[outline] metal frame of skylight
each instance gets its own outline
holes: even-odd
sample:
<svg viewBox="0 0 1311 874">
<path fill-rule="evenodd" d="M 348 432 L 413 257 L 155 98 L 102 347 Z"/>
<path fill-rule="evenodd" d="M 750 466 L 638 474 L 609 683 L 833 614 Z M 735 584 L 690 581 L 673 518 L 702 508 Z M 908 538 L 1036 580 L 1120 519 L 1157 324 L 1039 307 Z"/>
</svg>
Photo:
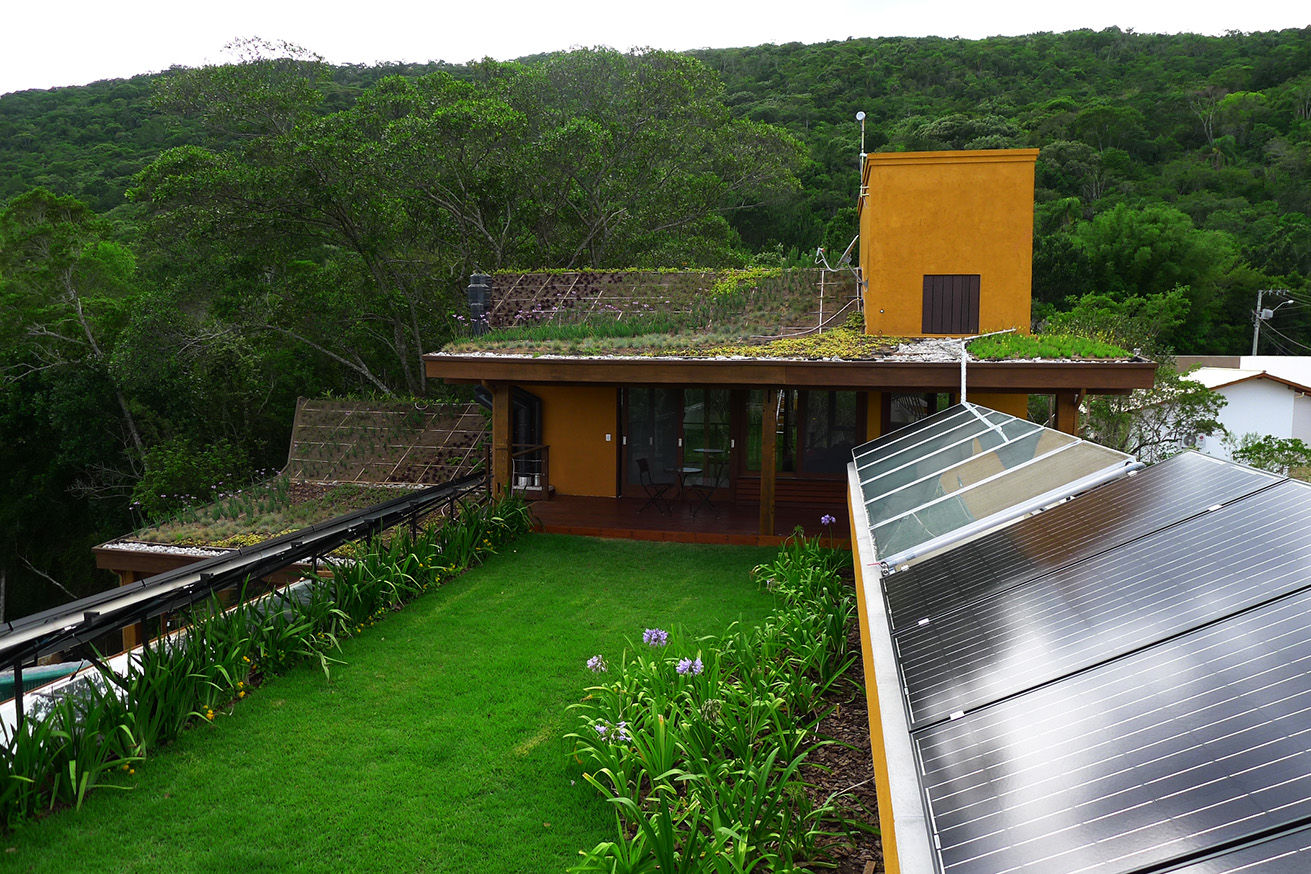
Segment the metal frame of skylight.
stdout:
<svg viewBox="0 0 1311 874">
<path fill-rule="evenodd" d="M 909 440 L 929 429 L 921 427 L 911 432 L 910 434 L 890 440 L 884 445 L 877 447 L 880 450 L 893 446 L 904 440 Z M 937 416 L 947 413 L 952 410 L 957 406 L 969 406 L 957 404 L 950 408 L 935 413 L 931 416 L 910 424 L 915 425 L 920 425 Z M 948 421 L 966 412 L 967 411 L 963 409 L 952 413 L 949 415 L 944 415 L 942 421 Z M 862 467 L 853 449 L 853 460 L 856 464 L 858 470 Z M 865 451 L 861 456 L 875 453 L 875 449 L 872 448 Z M 876 443 L 883 438 L 876 438 L 863 445 Z M 899 454 L 902 450 L 899 449 L 895 451 Z M 950 430 L 954 430 L 957 426 L 953 426 Z M 967 417 L 965 423 L 969 422 Z M 911 444 L 915 446 L 920 444 Z M 909 425 L 904 427 L 910 427 Z M 924 442 L 922 439 L 920 442 Z"/>
<path fill-rule="evenodd" d="M 857 464 L 858 473 L 880 460 L 884 460 L 891 456 L 901 455 L 924 445 L 937 437 L 948 435 L 959 430 L 969 428 L 974 424 L 972 420 L 967 419 L 961 423 L 943 431 L 934 433 L 930 436 L 918 442 L 896 450 L 889 454 L 881 454 L 879 458 L 863 465 Z M 975 438 L 984 432 L 976 430 L 970 430 L 967 438 L 943 447 L 958 445 L 966 440 Z M 884 474 L 878 474 L 866 482 L 870 482 Z M 874 454 L 871 450 L 870 454 Z"/>
<path fill-rule="evenodd" d="M 954 469 L 969 463 L 984 455 L 989 454 L 1044 430 L 1043 426 L 1034 424 L 1034 428 L 1017 437 L 1008 439 L 1002 431 L 1003 442 L 982 452 L 974 454 L 963 460 L 931 472 L 917 479 L 872 497 L 865 499 L 866 503 L 884 499 L 916 484 L 942 476 Z M 941 447 L 928 455 L 879 474 L 862 483 L 862 497 L 864 493 L 864 486 L 883 476 L 924 461 L 952 448 L 977 439 L 977 432 L 966 439 Z M 1076 438 L 1068 446 L 1082 441 Z"/>
<path fill-rule="evenodd" d="M 958 489 L 939 496 L 901 513 L 876 522 L 873 527 L 877 528 L 963 494 L 1058 454 L 1085 442 L 1078 439 L 1024 461 L 1012 467 L 1008 467 L 968 485 L 962 484 Z M 996 451 L 997 447 L 987 452 L 977 454 L 964 461 L 917 480 L 919 482 L 934 478 L 939 478 L 957 468 L 961 467 Z M 866 501 L 867 505 L 877 500 L 882 500 L 902 489 L 898 489 Z M 911 483 L 902 488 L 915 484 Z"/>
</svg>

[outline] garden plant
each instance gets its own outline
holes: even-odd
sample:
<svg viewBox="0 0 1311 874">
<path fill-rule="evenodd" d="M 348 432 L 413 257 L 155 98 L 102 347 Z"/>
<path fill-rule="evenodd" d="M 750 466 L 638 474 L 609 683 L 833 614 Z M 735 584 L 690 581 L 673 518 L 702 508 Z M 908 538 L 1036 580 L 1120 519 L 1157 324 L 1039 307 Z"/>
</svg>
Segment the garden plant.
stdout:
<svg viewBox="0 0 1311 874">
<path fill-rule="evenodd" d="M 115 773 L 133 774 L 134 766 L 172 741 L 190 724 L 212 721 L 221 711 L 230 709 L 273 676 L 306 658 L 330 672 L 339 640 L 358 633 L 427 590 L 454 577 L 530 528 L 530 518 L 523 500 L 511 497 L 486 505 L 468 504 L 443 526 L 368 544 L 353 561 L 334 561 L 331 572 L 226 610 L 215 601 L 195 611 L 184 631 L 144 646 L 121 676 L 106 666 L 45 708 L 37 707 L 0 743 L 0 824 L 6 831 L 37 814 L 63 806 L 79 807 L 93 788 L 126 788 L 114 782 Z"/>
<path fill-rule="evenodd" d="M 828 742 L 815 733 L 831 708 L 825 699 L 853 663 L 846 632 L 855 610 L 854 594 L 838 575 L 844 556 L 796 533 L 774 561 L 755 567 L 756 582 L 774 593 L 779 603 L 772 616 L 755 628 L 736 625 L 723 635 L 691 639 L 653 627 L 614 665 L 595 655 L 586 665 L 599 679 L 574 708 L 577 723 L 567 738 L 585 779 L 614 809 L 616 836 L 583 853 L 575 872 L 734 872 L 795 870 L 799 865 L 823 864 L 826 842 L 861 826 L 842 812 L 839 797 L 815 798 L 802 770 L 812 750 Z"/>
</svg>

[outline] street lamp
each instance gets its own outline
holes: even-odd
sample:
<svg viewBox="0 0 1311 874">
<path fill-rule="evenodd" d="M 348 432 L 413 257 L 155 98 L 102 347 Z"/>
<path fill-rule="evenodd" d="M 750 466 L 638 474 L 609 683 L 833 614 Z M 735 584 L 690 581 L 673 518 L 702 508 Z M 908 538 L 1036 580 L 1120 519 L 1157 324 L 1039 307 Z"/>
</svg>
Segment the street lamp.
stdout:
<svg viewBox="0 0 1311 874">
<path fill-rule="evenodd" d="M 1273 308 L 1262 308 L 1263 295 L 1269 294 L 1287 297 L 1288 293 L 1283 290 L 1258 290 L 1258 296 L 1254 313 L 1254 330 L 1251 355 L 1256 356 L 1258 352 L 1259 333 L 1262 322 L 1270 320 L 1277 310 L 1293 302 L 1291 298 L 1284 301 Z"/>
</svg>

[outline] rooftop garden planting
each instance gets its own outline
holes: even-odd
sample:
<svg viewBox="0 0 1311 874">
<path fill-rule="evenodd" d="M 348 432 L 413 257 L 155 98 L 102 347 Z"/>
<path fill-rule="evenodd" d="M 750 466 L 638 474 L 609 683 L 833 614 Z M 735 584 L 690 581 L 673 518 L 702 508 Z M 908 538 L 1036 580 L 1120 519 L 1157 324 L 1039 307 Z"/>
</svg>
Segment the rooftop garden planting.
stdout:
<svg viewBox="0 0 1311 874">
<path fill-rule="evenodd" d="M 857 657 L 848 652 L 848 633 L 855 609 L 854 594 L 837 573 L 850 558 L 800 538 L 799 534 L 773 561 L 756 567 L 755 581 L 778 599 L 773 614 L 762 624 L 698 638 L 650 627 L 617 664 L 597 653 L 586 663 L 598 680 L 574 709 L 573 754 L 582 764 L 586 781 L 615 809 L 615 834 L 590 850 L 572 872 L 601 872 L 649 870 L 700 872 L 791 871 L 825 864 L 835 843 L 851 842 L 867 826 L 843 791 L 817 796 L 805 770 L 810 754 L 826 742 L 815 734 L 820 721 L 835 707 L 828 700 Z"/>
<path fill-rule="evenodd" d="M 1015 333 L 1007 333 L 984 337 L 971 341 L 967 348 L 974 358 L 984 360 L 1063 359 L 1127 359 L 1133 357 L 1133 353 L 1112 343 L 1098 339 L 1070 334 L 1042 334 L 1026 335 Z"/>
<path fill-rule="evenodd" d="M 164 485 L 144 496 L 134 505 L 148 523 L 126 539 L 181 546 L 242 547 L 397 497 L 399 489 L 447 482 L 480 469 L 485 461 L 488 420 L 482 408 L 472 404 L 323 400 L 299 401 L 287 467 L 280 473 L 248 486 L 235 486 L 220 479 L 203 488 L 191 485 L 192 495 L 180 485 L 170 493 Z"/>
<path fill-rule="evenodd" d="M 914 339 L 866 335 L 850 275 L 774 268 L 750 268 L 715 272 L 643 272 L 509 274 L 494 277 L 488 333 L 455 340 L 444 347 L 442 353 L 508 355 L 722 357 L 863 360 L 892 356 Z M 1072 334 L 1006 335 L 981 338 L 968 345 L 977 360 L 1096 360 L 1132 358 L 1132 353 L 1111 343 Z"/>
<path fill-rule="evenodd" d="M 464 505 L 455 518 L 412 539 L 401 533 L 386 545 L 376 540 L 355 562 L 339 563 L 321 577 L 310 577 L 293 590 L 277 591 L 224 610 L 216 599 L 190 612 L 188 630 L 142 648 L 121 674 L 106 668 L 77 682 L 71 691 L 52 701 L 34 697 L 27 718 L 0 745 L 0 827 L 9 830 L 40 813 L 61 806 L 81 807 L 94 787 L 127 788 L 140 765 L 195 724 L 209 724 L 238 705 L 266 681 L 300 661 L 314 662 L 327 679 L 342 641 L 360 633 L 415 598 L 485 558 L 526 531 L 532 523 L 525 504 L 512 497 L 484 506 Z"/>
<path fill-rule="evenodd" d="M 220 493 L 208 503 L 186 503 L 167 513 L 158 521 L 139 529 L 123 539 L 179 546 L 198 546 L 233 548 L 251 545 L 353 511 L 388 501 L 398 496 L 398 486 L 350 483 L 332 484 L 295 482 L 283 474 L 233 493 Z"/>
<path fill-rule="evenodd" d="M 363 613 L 325 654 L 333 660 L 326 678 L 316 658 L 301 662 L 240 698 L 220 676 L 212 720 L 202 713 L 163 753 L 105 771 L 105 780 L 127 791 L 91 793 L 81 808 L 29 822 L 5 837 L 6 862 L 21 870 L 64 872 L 73 858 L 84 871 L 145 870 L 167 865 L 178 870 L 394 870 L 516 872 L 566 870 L 613 830 L 613 816 L 560 740 L 575 724 L 567 708 L 594 676 L 584 664 L 593 655 L 619 666 L 623 637 L 638 641 L 646 628 L 676 629 L 672 642 L 724 634 L 736 619 L 744 629 L 759 625 L 777 602 L 773 592 L 750 583 L 749 568 L 771 560 L 776 550 L 599 540 L 535 534 L 499 543 L 478 568 L 430 589 L 396 612 L 383 597 L 381 617 Z M 417 573 L 413 561 L 389 578 L 399 582 Z"/>
<path fill-rule="evenodd" d="M 449 353 L 491 352 L 506 354 L 713 356 L 726 353 L 714 351 L 728 346 L 753 348 L 819 326 L 821 271 L 749 268 L 711 273 L 597 274 L 537 274 L 495 278 L 490 333 L 456 340 L 442 349 Z M 844 319 L 854 305 L 854 284 L 848 274 L 824 275 L 823 302 L 825 320 Z"/>
</svg>

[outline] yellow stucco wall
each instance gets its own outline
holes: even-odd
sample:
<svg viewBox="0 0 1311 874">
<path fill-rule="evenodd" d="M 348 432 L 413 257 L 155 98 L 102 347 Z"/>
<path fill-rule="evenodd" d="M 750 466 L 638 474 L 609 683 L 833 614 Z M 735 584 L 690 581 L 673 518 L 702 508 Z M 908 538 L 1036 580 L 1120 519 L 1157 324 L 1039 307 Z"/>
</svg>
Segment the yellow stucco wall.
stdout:
<svg viewBox="0 0 1311 874">
<path fill-rule="evenodd" d="M 882 392 L 872 391 L 867 393 L 866 410 L 866 440 L 874 440 L 882 434 Z"/>
<path fill-rule="evenodd" d="M 848 495 L 848 516 L 852 526 L 850 532 L 855 578 L 855 590 L 857 598 L 857 610 L 865 684 L 867 712 L 871 738 L 871 750 L 884 863 L 887 874 L 900 874 L 901 869 L 897 854 L 888 765 L 877 688 L 872 679 L 875 674 L 865 600 L 865 588 L 855 520 L 855 515 L 850 489 Z"/>
<path fill-rule="evenodd" d="M 1024 420 L 1028 420 L 1028 394 L 1011 394 L 967 391 L 967 400 L 972 403 L 1002 412 Z"/>
<path fill-rule="evenodd" d="M 549 446 L 549 479 L 558 494 L 612 497 L 616 495 L 617 435 L 617 392 L 615 387 L 532 386 L 528 389 L 543 400 L 543 442 Z"/>
<path fill-rule="evenodd" d="M 978 274 L 980 278 L 980 333 L 1014 327 L 1027 334 L 1030 318 L 1035 149 L 914 153 L 875 153 L 867 156 L 860 214 L 861 264 L 865 285 L 866 333 L 890 336 L 922 336 L 923 276 L 934 274 Z"/>
</svg>

